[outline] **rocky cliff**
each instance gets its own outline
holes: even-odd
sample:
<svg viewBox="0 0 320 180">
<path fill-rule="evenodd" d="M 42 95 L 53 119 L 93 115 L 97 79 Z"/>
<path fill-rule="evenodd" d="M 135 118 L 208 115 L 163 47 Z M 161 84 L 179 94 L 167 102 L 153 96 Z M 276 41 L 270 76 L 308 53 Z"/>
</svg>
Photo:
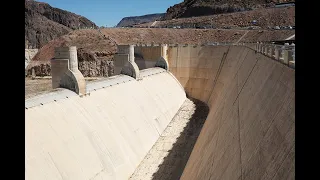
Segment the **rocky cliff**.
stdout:
<svg viewBox="0 0 320 180">
<path fill-rule="evenodd" d="M 86 18 L 76 14 L 57 8 L 51 7 L 48 3 L 39 2 L 31 0 L 25 0 L 25 46 L 26 49 L 31 48 L 40 48 L 51 40 L 63 35 L 67 34 L 75 29 L 87 27 L 97 27 L 94 23 Z"/>
<path fill-rule="evenodd" d="M 116 27 L 123 27 L 130 26 L 138 24 L 152 22 L 158 20 L 164 16 L 164 13 L 158 13 L 156 14 L 150 14 L 141 16 L 137 16 L 127 17 L 123 18 L 117 25 Z"/>
<path fill-rule="evenodd" d="M 286 2 L 290 0 L 184 0 L 184 1 L 168 8 L 162 20 L 168 20 L 178 18 L 209 15 L 217 14 L 235 12 L 240 11 L 251 10 L 255 8 L 273 6 L 275 3 Z"/>
</svg>

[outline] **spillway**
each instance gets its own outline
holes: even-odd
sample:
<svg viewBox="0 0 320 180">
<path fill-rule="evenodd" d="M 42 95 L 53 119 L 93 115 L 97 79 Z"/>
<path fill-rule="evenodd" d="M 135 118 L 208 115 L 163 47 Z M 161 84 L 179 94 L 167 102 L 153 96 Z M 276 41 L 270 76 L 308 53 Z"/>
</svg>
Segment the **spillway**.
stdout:
<svg viewBox="0 0 320 180">
<path fill-rule="evenodd" d="M 208 115 L 185 163 L 178 169 L 180 174 L 164 175 L 160 171 L 160 165 L 148 179 L 227 179 L 233 180 L 244 179 L 294 179 L 295 134 L 295 70 L 247 47 L 241 46 L 209 46 L 181 45 L 168 47 L 167 56 L 169 64 L 169 71 L 159 68 L 150 68 L 139 71 L 142 79 L 138 80 L 126 75 L 119 75 L 106 80 L 87 85 L 87 91 L 91 91 L 85 96 L 80 96 L 69 90 L 64 89 L 39 97 L 26 100 L 26 179 L 33 179 L 128 179 L 141 164 L 161 137 L 170 123 L 175 118 L 188 96 L 199 100 L 208 105 L 209 110 Z M 177 149 L 178 144 L 173 144 L 172 149 Z"/>
</svg>

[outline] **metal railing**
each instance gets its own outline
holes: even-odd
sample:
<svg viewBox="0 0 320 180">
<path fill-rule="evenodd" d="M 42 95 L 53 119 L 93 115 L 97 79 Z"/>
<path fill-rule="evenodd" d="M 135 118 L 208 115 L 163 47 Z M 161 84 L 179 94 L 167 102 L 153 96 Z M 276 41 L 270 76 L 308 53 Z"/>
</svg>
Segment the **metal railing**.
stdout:
<svg viewBox="0 0 320 180">
<path fill-rule="evenodd" d="M 286 65 L 291 68 L 295 69 L 295 44 L 290 44 L 286 43 L 283 45 L 277 45 L 269 43 L 258 42 L 254 43 L 250 42 L 238 43 L 221 42 L 219 43 L 208 43 L 205 45 L 226 45 L 230 46 L 231 45 L 240 46 L 244 46 L 249 48 L 255 51 L 271 58 L 274 60 Z"/>
</svg>

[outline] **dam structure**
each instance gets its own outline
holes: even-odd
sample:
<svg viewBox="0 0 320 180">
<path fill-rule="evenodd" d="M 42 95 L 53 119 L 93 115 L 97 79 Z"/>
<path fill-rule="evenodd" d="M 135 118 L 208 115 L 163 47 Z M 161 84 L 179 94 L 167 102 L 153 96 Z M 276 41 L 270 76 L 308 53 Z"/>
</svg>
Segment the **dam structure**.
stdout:
<svg viewBox="0 0 320 180">
<path fill-rule="evenodd" d="M 51 179 L 57 180 L 101 180 L 147 179 L 218 180 L 295 179 L 295 67 L 294 44 L 283 46 L 257 42 L 254 43 L 228 44 L 144 44 L 118 45 L 118 53 L 114 55 L 115 75 L 106 79 L 87 84 L 78 68 L 77 52 L 76 47 L 60 47 L 55 49 L 55 57 L 51 61 L 53 91 L 25 100 L 25 179 L 35 180 Z"/>
</svg>

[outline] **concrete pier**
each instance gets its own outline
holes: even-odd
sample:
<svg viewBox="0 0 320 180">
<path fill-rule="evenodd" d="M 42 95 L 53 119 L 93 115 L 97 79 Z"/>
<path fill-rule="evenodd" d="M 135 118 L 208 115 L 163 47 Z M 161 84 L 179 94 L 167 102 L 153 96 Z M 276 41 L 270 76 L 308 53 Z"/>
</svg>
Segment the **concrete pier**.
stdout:
<svg viewBox="0 0 320 180">
<path fill-rule="evenodd" d="M 70 47 L 61 47 L 55 48 L 55 56 L 51 61 L 52 85 L 53 89 L 58 88 L 66 88 L 71 90 L 77 93 L 78 94 L 85 94 L 86 92 L 86 85 L 85 80 L 82 74 L 78 69 L 78 65 L 77 52 L 75 45 Z"/>
</svg>

